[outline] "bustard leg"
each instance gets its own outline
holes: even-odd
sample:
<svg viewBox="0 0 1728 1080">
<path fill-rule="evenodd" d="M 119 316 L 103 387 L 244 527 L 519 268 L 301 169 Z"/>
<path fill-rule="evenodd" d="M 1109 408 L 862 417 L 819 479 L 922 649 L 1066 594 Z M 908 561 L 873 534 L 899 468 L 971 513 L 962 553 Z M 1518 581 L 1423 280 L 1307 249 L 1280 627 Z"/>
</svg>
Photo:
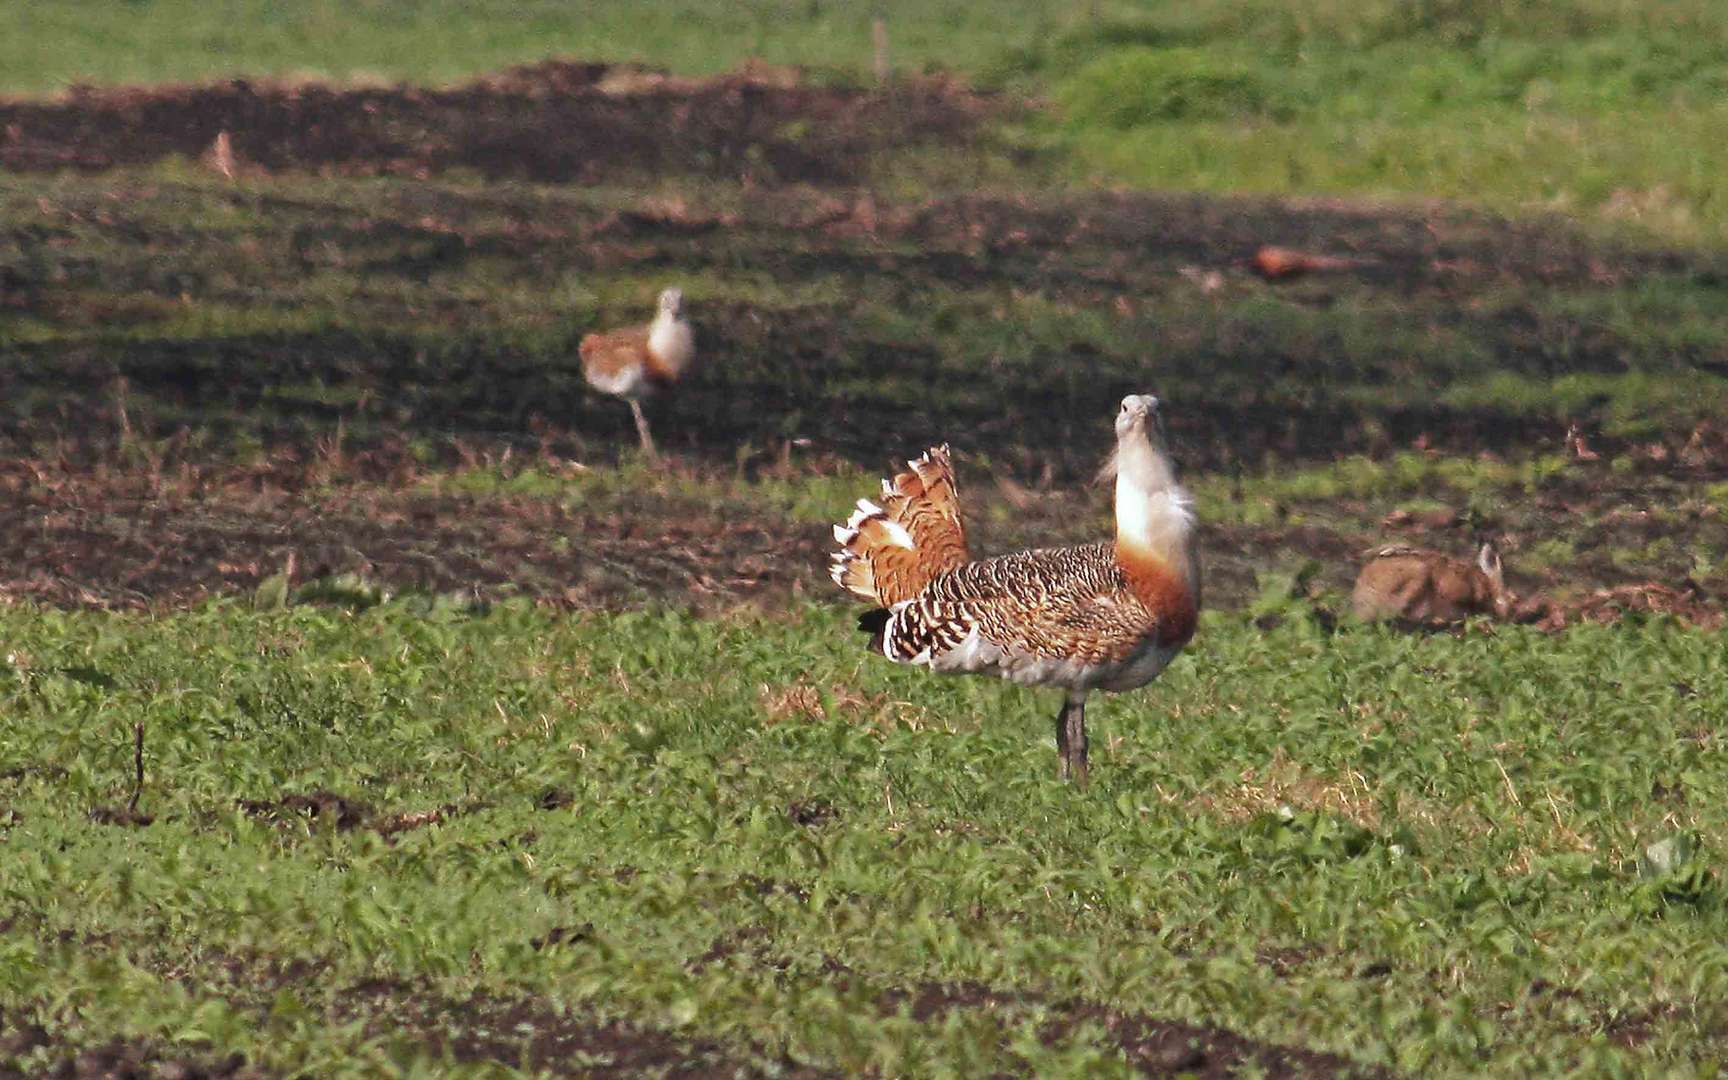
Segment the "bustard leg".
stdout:
<svg viewBox="0 0 1728 1080">
<path fill-rule="evenodd" d="M 1070 769 L 1069 736 L 1067 721 L 1069 710 L 1066 698 L 1055 719 L 1055 733 L 1058 752 L 1058 779 L 1065 781 L 1069 779 Z"/>
<path fill-rule="evenodd" d="M 631 397 L 628 402 L 634 417 L 642 447 L 646 455 L 651 462 L 658 462 L 658 455 L 650 433 L 647 421 L 639 400 Z"/>
<path fill-rule="evenodd" d="M 1059 758 L 1058 774 L 1060 779 L 1071 780 L 1084 789 L 1088 784 L 1087 740 L 1084 728 L 1084 710 L 1086 691 L 1078 690 L 1069 692 L 1056 719 L 1056 729 Z"/>
</svg>

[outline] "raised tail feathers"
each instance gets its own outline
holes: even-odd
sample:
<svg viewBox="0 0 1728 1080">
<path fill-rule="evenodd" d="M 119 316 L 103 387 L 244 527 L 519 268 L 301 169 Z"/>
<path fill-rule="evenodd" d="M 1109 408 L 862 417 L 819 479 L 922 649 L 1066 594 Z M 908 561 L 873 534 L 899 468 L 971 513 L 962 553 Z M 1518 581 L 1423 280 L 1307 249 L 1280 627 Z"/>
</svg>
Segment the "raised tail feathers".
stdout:
<svg viewBox="0 0 1728 1080">
<path fill-rule="evenodd" d="M 864 498 L 847 521 L 833 529 L 839 548 L 834 554 L 830 577 L 846 591 L 865 601 L 885 608 L 916 595 L 939 574 L 969 561 L 949 448 L 943 444 L 908 462 L 909 470 L 883 482 L 880 504 Z"/>
</svg>

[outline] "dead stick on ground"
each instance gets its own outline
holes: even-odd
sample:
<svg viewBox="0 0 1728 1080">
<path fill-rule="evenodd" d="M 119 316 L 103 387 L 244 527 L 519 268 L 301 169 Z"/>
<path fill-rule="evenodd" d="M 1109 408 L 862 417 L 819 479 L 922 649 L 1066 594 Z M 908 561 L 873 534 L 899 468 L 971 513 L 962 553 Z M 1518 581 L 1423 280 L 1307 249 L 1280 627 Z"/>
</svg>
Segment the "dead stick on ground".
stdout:
<svg viewBox="0 0 1728 1080">
<path fill-rule="evenodd" d="M 143 722 L 136 722 L 134 732 L 135 787 L 128 805 L 128 812 L 135 814 L 139 803 L 144 782 L 144 726 Z"/>
<path fill-rule="evenodd" d="M 885 88 L 888 84 L 892 74 L 887 23 L 883 16 L 878 15 L 873 19 L 872 30 L 875 74 L 878 85 Z"/>
<path fill-rule="evenodd" d="M 122 448 L 131 445 L 133 433 L 127 410 L 129 387 L 126 377 L 116 377 L 113 388 L 115 408 L 117 415 L 119 443 Z"/>
</svg>

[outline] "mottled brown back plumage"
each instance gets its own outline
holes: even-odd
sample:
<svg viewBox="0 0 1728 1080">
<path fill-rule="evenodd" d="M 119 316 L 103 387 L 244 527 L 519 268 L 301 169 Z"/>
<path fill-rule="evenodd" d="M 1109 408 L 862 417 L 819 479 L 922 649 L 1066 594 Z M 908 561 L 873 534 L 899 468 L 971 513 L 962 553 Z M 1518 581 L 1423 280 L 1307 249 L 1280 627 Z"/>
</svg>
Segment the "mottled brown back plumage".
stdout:
<svg viewBox="0 0 1728 1080">
<path fill-rule="evenodd" d="M 611 331 L 590 333 L 582 338 L 579 349 L 585 376 L 589 382 L 598 386 L 627 377 L 638 369 L 648 389 L 663 388 L 677 379 L 679 372 L 660 362 L 649 348 L 649 327 L 645 325 Z"/>
<path fill-rule="evenodd" d="M 1030 550 L 968 563 L 936 576 L 927 587 L 894 613 L 891 636 L 882 649 L 892 659 L 910 662 L 956 650 L 972 632 L 1008 652 L 1061 660 L 1085 667 L 1123 663 L 1149 640 L 1162 647 L 1180 646 L 1193 635 L 1197 612 L 1186 596 L 1159 608 L 1147 603 L 1120 563 L 1114 544 L 1102 543 L 1077 547 Z"/>
</svg>

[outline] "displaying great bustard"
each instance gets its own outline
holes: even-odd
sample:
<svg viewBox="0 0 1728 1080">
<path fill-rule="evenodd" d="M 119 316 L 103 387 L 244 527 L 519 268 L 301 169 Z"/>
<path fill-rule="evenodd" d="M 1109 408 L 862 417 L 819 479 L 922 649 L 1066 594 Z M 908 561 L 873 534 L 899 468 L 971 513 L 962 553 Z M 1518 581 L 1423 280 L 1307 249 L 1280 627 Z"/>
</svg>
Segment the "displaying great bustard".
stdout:
<svg viewBox="0 0 1728 1080">
<path fill-rule="evenodd" d="M 1083 708 L 1090 690 L 1127 691 L 1156 679 L 1195 633 L 1200 599 L 1200 574 L 1191 497 L 1176 482 L 1156 397 L 1135 394 L 1124 399 L 1116 419 L 1117 448 L 1107 469 L 1115 471 L 1115 542 L 1027 551 L 976 561 L 970 559 L 947 445 L 932 448 L 883 486 L 881 505 L 860 499 L 856 513 L 833 530 L 841 549 L 833 555 L 832 577 L 843 589 L 878 607 L 859 619 L 876 649 L 892 661 L 926 666 L 937 672 L 992 673 L 1022 684 L 1059 687 L 1067 693 L 1056 723 L 1060 775 L 1084 786 L 1089 778 Z"/>
<path fill-rule="evenodd" d="M 651 324 L 614 331 L 592 333 L 582 338 L 579 349 L 586 381 L 598 391 L 626 399 L 633 413 L 643 451 L 652 459 L 658 457 L 641 404 L 642 399 L 677 382 L 695 358 L 694 334 L 689 323 L 683 318 L 681 289 L 669 287 L 660 293 L 658 313 Z"/>
</svg>

